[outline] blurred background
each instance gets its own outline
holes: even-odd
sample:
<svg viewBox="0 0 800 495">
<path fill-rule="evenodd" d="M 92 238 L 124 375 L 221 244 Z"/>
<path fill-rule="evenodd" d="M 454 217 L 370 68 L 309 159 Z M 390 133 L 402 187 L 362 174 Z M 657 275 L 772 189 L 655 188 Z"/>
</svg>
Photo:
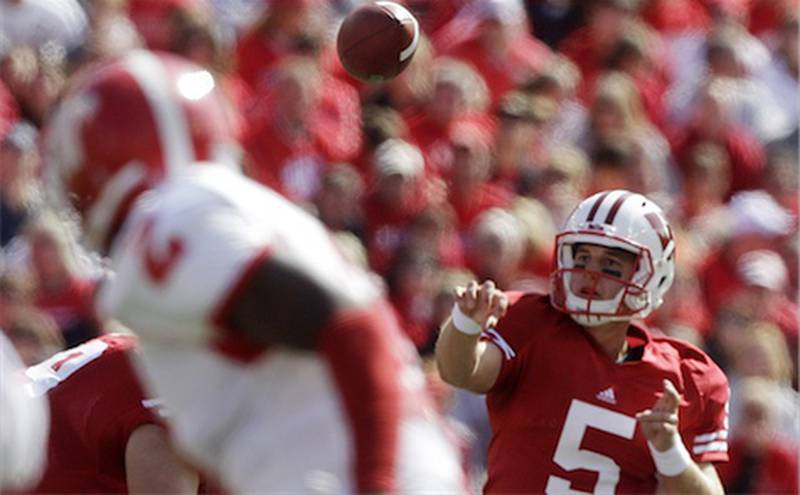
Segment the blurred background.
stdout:
<svg viewBox="0 0 800 495">
<path fill-rule="evenodd" d="M 308 209 L 331 229 L 346 254 L 381 277 L 398 317 L 425 362 L 430 387 L 457 440 L 476 488 L 481 485 L 489 429 L 482 397 L 451 389 L 439 380 L 431 357 L 438 327 L 452 307 L 452 287 L 472 279 L 492 278 L 502 289 L 547 290 L 555 232 L 579 200 L 600 189 L 623 188 L 646 194 L 667 211 L 678 245 L 678 274 L 664 305 L 648 322 L 655 332 L 685 339 L 705 349 L 725 370 L 732 386 L 730 463 L 718 467 L 728 493 L 797 493 L 800 428 L 797 374 L 798 340 L 798 0 L 407 0 L 403 2 L 417 17 L 425 33 L 409 68 L 397 78 L 384 84 L 364 84 L 349 77 L 337 60 L 334 41 L 341 18 L 361 2 L 342 0 L 0 0 L 0 324 L 28 365 L 99 334 L 104 326 L 92 308 L 93 291 L 106 270 L 101 259 L 81 248 L 79 234 L 61 212 L 49 211 L 41 175 L 40 127 L 76 74 L 97 62 L 140 47 L 179 53 L 212 71 L 228 96 L 231 121 L 239 135 L 244 172 Z"/>
</svg>

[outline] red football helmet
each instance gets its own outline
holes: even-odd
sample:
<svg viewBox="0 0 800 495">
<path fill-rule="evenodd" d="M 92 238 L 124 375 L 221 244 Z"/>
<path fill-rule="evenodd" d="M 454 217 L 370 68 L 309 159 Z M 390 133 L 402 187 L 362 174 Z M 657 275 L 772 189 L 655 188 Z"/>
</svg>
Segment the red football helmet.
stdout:
<svg viewBox="0 0 800 495">
<path fill-rule="evenodd" d="M 81 216 L 87 239 L 97 248 L 106 249 L 133 201 L 141 192 L 152 187 L 168 175 L 196 162 L 213 161 L 236 165 L 238 148 L 232 126 L 232 108 L 221 93 L 213 76 L 206 70 L 174 55 L 143 51 L 131 52 L 118 59 L 102 65 L 79 77 L 45 127 L 46 160 L 45 175 L 52 193 L 67 198 Z"/>
</svg>

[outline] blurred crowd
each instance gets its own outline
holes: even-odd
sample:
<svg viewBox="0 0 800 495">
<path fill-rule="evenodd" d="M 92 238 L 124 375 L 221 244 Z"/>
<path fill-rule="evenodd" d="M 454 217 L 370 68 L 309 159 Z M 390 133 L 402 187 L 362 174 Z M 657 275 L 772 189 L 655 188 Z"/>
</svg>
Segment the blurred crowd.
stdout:
<svg viewBox="0 0 800 495">
<path fill-rule="evenodd" d="M 244 172 L 314 212 L 331 230 L 348 256 L 380 275 L 400 321 L 428 364 L 431 390 L 450 419 L 479 483 L 488 426 L 481 399 L 443 385 L 430 358 L 438 327 L 452 307 L 452 287 L 472 279 L 491 279 L 506 290 L 547 290 L 555 232 L 579 200 L 599 190 L 621 188 L 644 193 L 667 211 L 678 246 L 676 287 L 649 324 L 657 332 L 682 338 L 704 348 L 725 369 L 731 384 L 731 462 L 719 468 L 726 490 L 736 493 L 797 493 L 799 430 L 797 368 L 798 330 L 798 1 L 781 0 L 405 0 L 425 31 L 411 65 L 396 80 L 368 85 L 349 77 L 336 58 L 335 35 L 341 17 L 361 2 L 341 0 L 0 0 L 0 324 L 28 365 L 101 333 L 104 327 L 92 304 L 93 289 L 106 273 L 102 260 L 81 248 L 79 235 L 65 211 L 51 211 L 38 130 L 71 82 L 95 62 L 141 47 L 174 52 L 207 67 L 226 92 Z"/>
</svg>

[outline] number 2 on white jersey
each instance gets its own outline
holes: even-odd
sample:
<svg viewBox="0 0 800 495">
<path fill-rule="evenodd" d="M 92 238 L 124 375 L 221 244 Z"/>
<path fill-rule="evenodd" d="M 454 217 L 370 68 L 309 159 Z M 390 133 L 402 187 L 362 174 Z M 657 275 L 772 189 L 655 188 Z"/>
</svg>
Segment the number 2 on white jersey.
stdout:
<svg viewBox="0 0 800 495">
<path fill-rule="evenodd" d="M 613 494 L 619 479 L 620 467 L 613 459 L 607 456 L 580 448 L 581 442 L 588 426 L 593 428 L 631 440 L 635 434 L 636 420 L 629 416 L 574 399 L 571 404 L 559 439 L 553 460 L 566 471 L 581 469 L 596 471 L 599 475 L 593 494 Z M 587 492 L 572 490 L 570 481 L 556 476 L 550 475 L 545 490 L 546 494 L 582 494 Z"/>
</svg>

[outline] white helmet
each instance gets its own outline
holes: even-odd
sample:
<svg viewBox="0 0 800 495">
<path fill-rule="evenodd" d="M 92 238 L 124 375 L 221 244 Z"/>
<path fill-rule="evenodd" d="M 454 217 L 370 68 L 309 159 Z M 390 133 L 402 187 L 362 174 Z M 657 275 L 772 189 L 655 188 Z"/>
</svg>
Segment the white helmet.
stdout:
<svg viewBox="0 0 800 495">
<path fill-rule="evenodd" d="M 642 195 L 623 190 L 613 190 L 598 193 L 584 200 L 571 214 L 556 239 L 555 256 L 557 267 L 551 277 L 552 286 L 551 300 L 554 307 L 569 314 L 578 323 L 585 326 L 595 326 L 614 321 L 623 321 L 635 318 L 644 318 L 661 305 L 664 295 L 673 282 L 675 263 L 675 244 L 671 230 L 662 209 Z M 637 255 L 635 270 L 630 280 L 620 280 L 603 273 L 592 273 L 595 283 L 604 277 L 620 284 L 622 288 L 616 296 L 610 299 L 602 300 L 576 295 L 570 288 L 570 280 L 574 273 L 586 270 L 575 266 L 572 249 L 578 244 L 588 244 L 620 249 Z"/>
</svg>

